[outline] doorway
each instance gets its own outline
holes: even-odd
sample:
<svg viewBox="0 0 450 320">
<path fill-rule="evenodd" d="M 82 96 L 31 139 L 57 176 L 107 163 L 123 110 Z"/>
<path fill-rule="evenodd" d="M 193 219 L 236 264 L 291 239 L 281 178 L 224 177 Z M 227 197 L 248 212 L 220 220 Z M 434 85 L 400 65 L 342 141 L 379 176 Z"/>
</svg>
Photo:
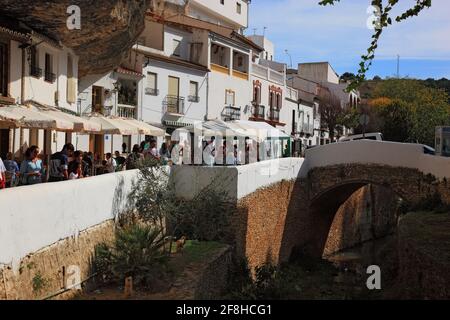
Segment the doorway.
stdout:
<svg viewBox="0 0 450 320">
<path fill-rule="evenodd" d="M 4 159 L 6 158 L 6 154 L 10 151 L 10 129 L 0 129 L 0 158 Z"/>
<path fill-rule="evenodd" d="M 169 76 L 168 91 L 167 104 L 168 112 L 173 113 L 181 113 L 180 108 L 179 99 L 180 79 L 176 77 Z"/>
<path fill-rule="evenodd" d="M 105 152 L 104 145 L 104 135 L 92 134 L 90 135 L 89 150 L 95 155 L 99 155 L 102 160 L 104 157 L 104 150 Z"/>
</svg>

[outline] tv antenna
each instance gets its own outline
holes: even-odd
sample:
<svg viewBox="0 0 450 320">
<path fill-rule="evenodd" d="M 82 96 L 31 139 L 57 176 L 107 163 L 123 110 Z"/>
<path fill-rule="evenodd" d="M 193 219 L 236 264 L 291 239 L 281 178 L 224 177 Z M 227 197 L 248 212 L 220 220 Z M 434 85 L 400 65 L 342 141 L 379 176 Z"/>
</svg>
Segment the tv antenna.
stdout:
<svg viewBox="0 0 450 320">
<path fill-rule="evenodd" d="M 253 28 L 254 35 L 256 35 L 257 28 Z"/>
<path fill-rule="evenodd" d="M 265 25 L 263 29 L 264 31 L 263 30 L 263 35 L 264 37 L 267 29 L 267 28 Z"/>
</svg>

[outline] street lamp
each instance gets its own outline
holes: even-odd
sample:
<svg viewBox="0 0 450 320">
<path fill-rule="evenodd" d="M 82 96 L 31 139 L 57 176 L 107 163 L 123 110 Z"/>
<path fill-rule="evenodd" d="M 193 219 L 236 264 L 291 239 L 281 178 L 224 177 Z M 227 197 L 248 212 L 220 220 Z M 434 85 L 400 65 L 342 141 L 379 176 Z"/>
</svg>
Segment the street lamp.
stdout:
<svg viewBox="0 0 450 320">
<path fill-rule="evenodd" d="M 291 70 L 293 66 L 292 63 L 292 57 L 288 50 L 286 49 L 285 48 L 285 53 L 289 56 L 290 60 L 290 68 Z"/>
</svg>

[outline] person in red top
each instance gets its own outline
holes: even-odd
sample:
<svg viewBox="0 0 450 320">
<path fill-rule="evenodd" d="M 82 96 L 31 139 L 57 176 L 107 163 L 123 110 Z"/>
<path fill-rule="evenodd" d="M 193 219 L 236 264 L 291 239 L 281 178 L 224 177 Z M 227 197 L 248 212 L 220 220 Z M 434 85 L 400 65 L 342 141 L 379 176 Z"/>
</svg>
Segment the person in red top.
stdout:
<svg viewBox="0 0 450 320">
<path fill-rule="evenodd" d="M 6 186 L 6 169 L 3 162 L 1 158 L 0 159 L 0 189 L 4 189 Z"/>
</svg>

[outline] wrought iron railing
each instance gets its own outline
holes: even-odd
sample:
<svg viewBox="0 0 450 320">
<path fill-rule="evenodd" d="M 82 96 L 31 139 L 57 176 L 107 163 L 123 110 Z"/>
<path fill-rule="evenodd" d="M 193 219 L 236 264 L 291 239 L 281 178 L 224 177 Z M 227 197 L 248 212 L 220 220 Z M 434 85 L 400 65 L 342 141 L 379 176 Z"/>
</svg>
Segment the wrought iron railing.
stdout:
<svg viewBox="0 0 450 320">
<path fill-rule="evenodd" d="M 34 77 L 39 78 L 42 76 L 42 69 L 36 66 L 30 66 L 30 75 Z"/>
<path fill-rule="evenodd" d="M 190 102 L 199 103 L 200 101 L 200 97 L 198 95 L 194 96 L 195 95 L 192 95 L 188 96 L 188 101 Z"/>
<path fill-rule="evenodd" d="M 226 106 L 223 111 L 223 117 L 224 121 L 227 121 L 240 120 L 241 114 L 241 110 L 239 107 L 227 106 Z"/>
<path fill-rule="evenodd" d="M 54 83 L 56 79 L 56 75 L 53 73 L 49 72 L 45 72 L 45 81 L 53 83 L 53 81 Z"/>
<path fill-rule="evenodd" d="M 145 94 L 147 95 L 158 96 L 159 94 L 159 90 L 157 89 L 147 87 L 146 89 L 145 87 Z"/>
<path fill-rule="evenodd" d="M 279 122 L 280 118 L 280 111 L 278 109 L 272 108 L 271 108 L 269 112 L 269 118 L 270 120 L 275 122 Z"/>
<path fill-rule="evenodd" d="M 252 109 L 252 114 L 253 118 L 260 119 L 265 119 L 265 106 L 256 104 L 253 104 Z"/>
<path fill-rule="evenodd" d="M 184 115 L 185 103 L 185 99 L 186 98 L 172 95 L 167 95 L 164 100 L 163 102 L 164 112 L 167 113 L 180 114 Z"/>
</svg>

